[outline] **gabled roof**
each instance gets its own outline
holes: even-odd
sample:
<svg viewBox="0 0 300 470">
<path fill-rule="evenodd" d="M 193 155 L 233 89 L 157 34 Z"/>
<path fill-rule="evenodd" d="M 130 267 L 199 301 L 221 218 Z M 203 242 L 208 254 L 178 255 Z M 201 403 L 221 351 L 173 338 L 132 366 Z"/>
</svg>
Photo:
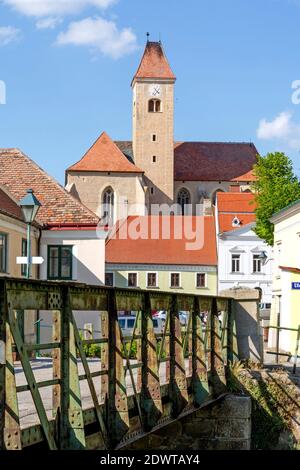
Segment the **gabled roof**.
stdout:
<svg viewBox="0 0 300 470">
<path fill-rule="evenodd" d="M 111 139 L 104 131 L 78 163 L 76 163 L 67 169 L 67 171 L 80 171 L 103 172 L 137 173 L 143 173 L 143 171 L 136 166 L 126 157 L 115 143 Z"/>
<path fill-rule="evenodd" d="M 71 195 L 33 161 L 18 149 L 0 149 L 0 183 L 6 187 L 15 199 L 19 201 L 26 193 L 28 189 L 33 189 L 35 195 L 42 205 L 38 213 L 38 219 L 42 224 L 56 226 L 62 225 L 87 226 L 96 226 L 99 221 L 98 217 Z"/>
<path fill-rule="evenodd" d="M 177 79 L 172 71 L 167 59 L 165 55 L 162 47 L 161 42 L 155 42 L 147 41 L 144 53 L 139 66 L 133 80 L 139 78 L 171 79 L 174 80 Z"/>
<path fill-rule="evenodd" d="M 195 216 L 191 217 L 174 216 L 170 217 L 162 216 L 131 216 L 127 218 L 126 222 L 117 226 L 113 237 L 108 239 L 106 246 L 106 263 L 130 264 L 133 263 L 139 264 L 188 265 L 217 265 L 217 258 L 214 216 Z M 195 238 L 185 235 L 190 226 L 193 232 L 201 236 L 203 227 L 203 244 L 200 244 L 200 248 L 195 250 L 187 249 L 187 244 L 195 242 Z M 171 223 L 166 227 L 170 227 L 170 237 L 164 239 L 163 223 L 169 224 L 169 220 Z M 132 236 L 134 234 L 143 230 L 143 238 Z M 177 237 L 179 227 L 182 231 L 183 237 Z"/>
<path fill-rule="evenodd" d="M 178 181 L 219 181 L 253 181 L 255 178 L 252 171 L 253 167 L 256 162 L 258 152 L 252 143 L 198 142 L 178 142 L 175 144 L 174 157 L 174 178 Z"/>
<path fill-rule="evenodd" d="M 175 181 L 230 181 L 246 182 L 255 180 L 253 169 L 258 153 L 254 144 L 250 143 L 200 142 L 174 142 L 174 177 Z M 133 162 L 134 157 L 131 141 L 116 141 L 115 143 L 124 154 Z"/>
<path fill-rule="evenodd" d="M 219 228 L 219 233 L 228 232 L 232 232 L 238 230 L 247 225 L 252 224 L 256 221 L 255 210 L 256 209 L 255 196 L 253 193 L 226 193 L 218 192 L 217 195 L 217 203 L 216 203 Z M 240 225 L 233 226 L 233 221 L 235 217 L 240 221 Z"/>
<path fill-rule="evenodd" d="M 0 213 L 24 222 L 22 211 L 15 200 L 3 186 L 0 186 Z"/>
</svg>

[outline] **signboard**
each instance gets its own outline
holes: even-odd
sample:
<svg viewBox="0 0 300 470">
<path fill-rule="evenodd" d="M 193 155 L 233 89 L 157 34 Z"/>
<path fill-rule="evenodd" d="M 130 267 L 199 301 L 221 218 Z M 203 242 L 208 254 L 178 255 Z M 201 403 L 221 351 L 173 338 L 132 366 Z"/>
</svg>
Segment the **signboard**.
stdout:
<svg viewBox="0 0 300 470">
<path fill-rule="evenodd" d="M 292 282 L 292 290 L 300 290 L 300 282 Z"/>
</svg>

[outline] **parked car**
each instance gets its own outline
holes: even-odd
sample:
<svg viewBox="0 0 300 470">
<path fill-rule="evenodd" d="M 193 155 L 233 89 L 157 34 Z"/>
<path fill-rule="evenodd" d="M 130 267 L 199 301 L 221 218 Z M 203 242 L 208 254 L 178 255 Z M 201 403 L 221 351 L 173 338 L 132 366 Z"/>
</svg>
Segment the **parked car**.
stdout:
<svg viewBox="0 0 300 470">
<path fill-rule="evenodd" d="M 125 337 L 130 336 L 133 334 L 133 330 L 135 322 L 135 316 L 123 316 L 123 315 L 118 317 L 118 321 L 122 331 L 123 336 Z M 162 334 L 164 330 L 164 326 L 165 322 L 162 318 L 157 317 L 153 317 L 153 325 L 155 334 Z"/>
</svg>

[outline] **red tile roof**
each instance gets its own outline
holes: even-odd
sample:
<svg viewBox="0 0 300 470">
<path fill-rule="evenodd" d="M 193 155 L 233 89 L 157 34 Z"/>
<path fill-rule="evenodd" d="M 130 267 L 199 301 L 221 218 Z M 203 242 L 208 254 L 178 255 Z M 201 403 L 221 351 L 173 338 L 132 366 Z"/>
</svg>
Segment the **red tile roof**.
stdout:
<svg viewBox="0 0 300 470">
<path fill-rule="evenodd" d="M 300 274 L 300 269 L 298 268 L 293 267 L 279 266 L 279 268 L 285 271 L 292 272 L 290 273 Z"/>
<path fill-rule="evenodd" d="M 174 157 L 174 178 L 178 181 L 252 181 L 255 179 L 252 172 L 253 166 L 256 162 L 256 158 L 258 153 L 254 145 L 249 143 L 225 143 L 221 142 L 217 143 L 211 142 L 179 142 L 175 144 Z"/>
<path fill-rule="evenodd" d="M 152 42 L 148 41 L 146 45 L 144 53 L 137 71 L 133 79 L 140 78 L 172 79 L 175 80 L 175 76 L 171 69 L 160 42 Z"/>
<path fill-rule="evenodd" d="M 255 146 L 249 143 L 235 143 L 193 142 L 174 142 L 174 177 L 175 181 L 233 181 L 246 182 L 255 180 L 252 169 L 256 161 L 256 157 L 258 153 Z M 124 154 L 133 161 L 132 141 L 116 141 L 115 143 Z"/>
<path fill-rule="evenodd" d="M 23 216 L 21 209 L 8 192 L 2 187 L 0 187 L 0 213 L 12 217 L 21 221 L 24 221 Z"/>
<path fill-rule="evenodd" d="M 190 265 L 217 265 L 216 243 L 214 217 L 208 216 L 188 217 L 174 216 L 169 218 L 165 216 L 130 216 L 127 220 L 127 225 L 121 224 L 116 228 L 116 234 L 114 238 L 108 239 L 106 246 L 106 263 L 113 263 L 128 264 L 135 263 L 139 264 Z M 175 235 L 178 229 L 184 234 L 188 234 L 187 230 L 190 226 L 195 233 L 202 234 L 203 228 L 203 246 L 196 250 L 188 250 L 186 244 L 195 242 L 195 237 L 184 236 L 179 238 Z M 171 219 L 170 228 L 170 237 L 164 237 L 162 227 L 164 227 L 163 222 L 167 223 Z M 134 234 L 145 228 L 145 236 L 137 238 Z M 157 230 L 158 236 L 150 236 Z M 132 237 L 128 235 L 133 232 Z"/>
<path fill-rule="evenodd" d="M 46 225 L 63 225 L 65 224 L 77 226 L 96 226 L 99 220 L 97 216 L 78 201 L 34 162 L 18 149 L 0 149 L 0 184 L 5 186 L 16 200 L 20 200 L 26 193 L 28 189 L 33 189 L 35 195 L 42 204 L 38 214 L 38 218 L 40 222 Z"/>
<path fill-rule="evenodd" d="M 253 193 L 231 193 L 233 192 L 225 193 L 219 192 L 217 195 L 217 205 L 219 229 L 219 232 L 233 231 L 256 221 L 255 210 L 256 209 L 255 196 Z M 239 220 L 241 225 L 235 226 L 232 225 L 233 220 L 236 216 Z"/>
<path fill-rule="evenodd" d="M 126 157 L 118 147 L 104 131 L 80 161 L 68 168 L 67 171 L 89 171 L 98 172 L 143 173 L 143 170 L 140 169 L 132 163 Z"/>
</svg>

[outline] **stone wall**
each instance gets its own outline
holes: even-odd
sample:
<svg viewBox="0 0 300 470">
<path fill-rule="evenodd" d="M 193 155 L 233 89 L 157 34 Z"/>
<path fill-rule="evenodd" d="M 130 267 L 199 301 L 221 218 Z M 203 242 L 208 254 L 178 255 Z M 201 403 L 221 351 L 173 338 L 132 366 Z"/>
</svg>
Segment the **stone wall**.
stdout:
<svg viewBox="0 0 300 470">
<path fill-rule="evenodd" d="M 147 449 L 166 450 L 170 449 L 213 450 L 250 450 L 251 444 L 251 398 L 243 396 L 227 395 L 216 402 L 206 406 L 192 414 L 180 419 L 161 429 L 150 434 L 126 448 L 131 450 L 142 449 Z"/>
</svg>

